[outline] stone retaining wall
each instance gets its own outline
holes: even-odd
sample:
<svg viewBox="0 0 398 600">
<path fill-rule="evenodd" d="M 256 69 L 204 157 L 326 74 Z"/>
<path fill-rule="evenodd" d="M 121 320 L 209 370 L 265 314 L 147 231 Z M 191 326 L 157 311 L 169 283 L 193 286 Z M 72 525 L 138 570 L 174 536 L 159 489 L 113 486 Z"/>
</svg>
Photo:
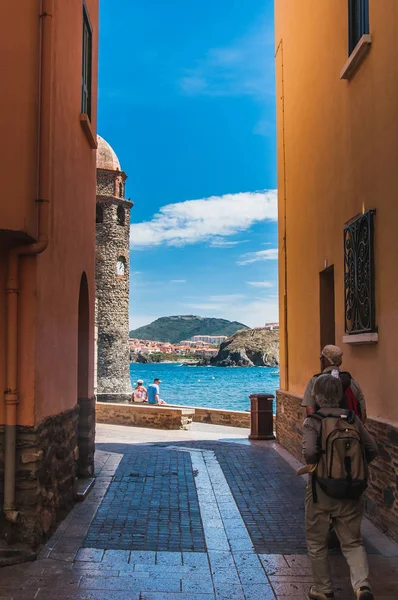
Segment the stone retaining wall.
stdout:
<svg viewBox="0 0 398 600">
<path fill-rule="evenodd" d="M 379 419 L 367 418 L 366 427 L 375 438 L 379 447 L 379 456 L 370 466 L 369 486 L 365 496 L 365 504 L 368 517 L 385 533 L 398 542 L 398 427 L 394 424 Z M 277 441 L 295 456 L 298 460 L 302 461 L 302 424 L 306 414 L 300 405 L 303 398 L 280 389 L 277 393 L 277 410 L 276 425 Z"/>
<path fill-rule="evenodd" d="M 126 403 L 130 401 L 131 399 L 131 393 L 98 393 L 97 396 L 97 402 L 110 403 Z"/>
<path fill-rule="evenodd" d="M 94 473 L 95 434 L 95 408 L 96 400 L 94 396 L 90 398 L 78 398 L 79 411 L 78 434 L 79 462 L 78 460 L 78 476 L 84 478 L 91 477 Z"/>
<path fill-rule="evenodd" d="M 208 408 L 194 407 L 195 412 L 193 420 L 196 422 L 206 423 L 216 425 L 224 425 L 243 428 L 250 428 L 250 412 L 240 411 L 225 410 Z"/>
<path fill-rule="evenodd" d="M 36 548 L 54 529 L 74 505 L 76 494 L 76 481 L 79 455 L 78 444 L 78 431 L 79 405 L 73 409 L 46 419 L 35 427 L 17 427 L 16 479 L 16 504 L 19 515 L 17 523 L 12 525 L 5 521 L 0 528 L 11 543 L 17 540 Z M 4 459 L 4 426 L 0 441 L 0 474 L 1 480 L 0 499 L 3 495 Z"/>
<path fill-rule="evenodd" d="M 194 410 L 188 408 L 164 406 L 156 406 L 129 404 L 103 403 L 96 403 L 96 419 L 98 423 L 121 425 L 173 430 L 184 428 L 192 421 L 194 414 Z"/>
</svg>

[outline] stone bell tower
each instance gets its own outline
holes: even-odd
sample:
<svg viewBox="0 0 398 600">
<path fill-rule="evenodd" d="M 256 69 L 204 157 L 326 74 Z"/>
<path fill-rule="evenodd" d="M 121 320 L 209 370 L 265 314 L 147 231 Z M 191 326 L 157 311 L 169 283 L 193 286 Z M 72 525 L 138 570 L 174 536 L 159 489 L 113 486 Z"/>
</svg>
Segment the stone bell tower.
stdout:
<svg viewBox="0 0 398 600">
<path fill-rule="evenodd" d="M 129 252 L 130 213 L 133 203 L 125 198 L 125 182 L 127 175 L 121 170 L 119 161 L 111 146 L 98 135 L 97 165 L 96 232 L 96 323 L 98 331 L 97 336 L 97 400 L 102 401 L 124 401 L 131 393 L 129 347 Z"/>
</svg>

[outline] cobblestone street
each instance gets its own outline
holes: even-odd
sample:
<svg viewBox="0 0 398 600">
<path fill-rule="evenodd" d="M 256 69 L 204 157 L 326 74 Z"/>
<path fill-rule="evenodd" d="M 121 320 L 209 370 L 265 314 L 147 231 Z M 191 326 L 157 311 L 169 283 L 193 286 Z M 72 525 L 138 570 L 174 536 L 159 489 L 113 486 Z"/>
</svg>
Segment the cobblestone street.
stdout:
<svg viewBox="0 0 398 600">
<path fill-rule="evenodd" d="M 53 536 L 36 562 L 0 569 L 0 600 L 46 600 L 60 598 L 64 600 L 266 600 L 275 599 L 304 600 L 312 579 L 305 547 L 303 502 L 305 481 L 295 475 L 296 462 L 273 442 L 248 444 L 247 431 L 207 425 L 194 425 L 190 431 L 158 431 L 98 425 L 97 482 L 84 503 L 77 505 Z M 373 585 L 377 600 L 396 600 L 398 581 L 398 548 L 365 520 L 364 533 L 370 557 Z M 353 599 L 347 568 L 342 557 L 336 554 L 332 558 L 337 600 Z"/>
</svg>

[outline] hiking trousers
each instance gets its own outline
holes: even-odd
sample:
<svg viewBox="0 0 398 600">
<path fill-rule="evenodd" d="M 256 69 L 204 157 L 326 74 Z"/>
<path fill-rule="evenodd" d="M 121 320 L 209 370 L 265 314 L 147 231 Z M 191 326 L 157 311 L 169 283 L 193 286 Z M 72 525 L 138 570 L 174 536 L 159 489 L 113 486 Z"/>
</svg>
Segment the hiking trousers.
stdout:
<svg viewBox="0 0 398 600">
<path fill-rule="evenodd" d="M 331 520 L 337 536 L 340 542 L 342 552 L 349 566 L 352 586 L 355 593 L 361 586 L 369 586 L 368 580 L 369 570 L 367 555 L 364 547 L 360 529 L 363 516 L 363 500 L 340 500 L 332 498 L 324 493 L 317 484 L 317 503 L 313 501 L 311 477 L 306 490 L 306 533 L 308 553 L 311 561 L 314 583 L 318 591 L 325 594 L 333 592 L 333 586 L 330 574 L 330 568 L 328 558 L 328 534 Z"/>
</svg>

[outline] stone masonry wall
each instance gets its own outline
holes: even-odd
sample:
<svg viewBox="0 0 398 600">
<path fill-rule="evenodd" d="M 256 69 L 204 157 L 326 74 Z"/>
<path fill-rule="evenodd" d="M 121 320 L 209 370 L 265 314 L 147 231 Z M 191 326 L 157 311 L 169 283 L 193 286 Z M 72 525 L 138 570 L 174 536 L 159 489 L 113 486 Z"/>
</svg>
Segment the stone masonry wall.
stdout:
<svg viewBox="0 0 398 600">
<path fill-rule="evenodd" d="M 379 447 L 379 457 L 370 465 L 369 486 L 365 496 L 365 503 L 367 515 L 381 530 L 398 542 L 398 428 L 389 422 L 368 418 L 366 427 L 376 440 Z M 277 410 L 276 425 L 277 441 L 295 456 L 298 460 L 302 461 L 302 425 L 305 414 L 300 405 L 302 398 L 280 389 L 277 393 Z"/>
<path fill-rule="evenodd" d="M 369 418 L 366 423 L 367 428 L 377 441 L 379 448 L 379 456 L 370 466 L 370 483 L 365 500 L 365 504 L 368 515 L 383 532 L 392 537 L 398 542 L 398 428 L 386 421 L 376 420 Z"/>
<path fill-rule="evenodd" d="M 116 195 L 115 178 L 114 173 L 106 170 L 102 170 L 98 169 L 97 172 L 97 195 L 106 196 L 112 196 Z"/>
<path fill-rule="evenodd" d="M 230 426 L 244 428 L 250 428 L 250 412 L 224 410 L 195 407 L 194 422 L 209 423 L 207 424 Z"/>
<path fill-rule="evenodd" d="M 4 521 L 0 524 L 0 529 L 9 541 L 22 541 L 34 548 L 46 539 L 75 503 L 79 453 L 78 446 L 78 431 L 79 405 L 73 409 L 46 419 L 36 427 L 18 427 L 17 434 L 16 477 L 16 504 L 19 515 L 17 523 L 12 525 Z M 0 501 L 3 497 L 4 455 L 4 426 L 0 436 Z"/>
<path fill-rule="evenodd" d="M 97 196 L 97 202 L 103 209 L 103 222 L 96 225 L 96 285 L 98 305 L 97 315 L 98 341 L 97 389 L 98 396 L 105 393 L 131 393 L 129 353 L 128 339 L 129 335 L 129 251 L 130 211 L 132 204 L 121 199 Z M 125 261 L 125 270 L 124 275 L 118 275 L 116 271 L 118 257 L 123 257 Z M 120 206 L 125 212 L 125 220 L 124 225 L 119 225 L 117 211 Z"/>
<path fill-rule="evenodd" d="M 95 405 L 96 401 L 95 397 L 90 398 L 78 398 L 79 411 L 78 432 L 78 447 L 79 451 L 78 470 L 79 477 L 85 478 L 93 476 L 94 470 L 95 438 Z"/>
<path fill-rule="evenodd" d="M 130 405 L 99 402 L 96 406 L 96 419 L 98 423 L 152 428 L 161 429 L 176 430 L 184 428 L 193 421 L 194 409 L 180 408 L 173 408 L 166 406 Z"/>
</svg>

